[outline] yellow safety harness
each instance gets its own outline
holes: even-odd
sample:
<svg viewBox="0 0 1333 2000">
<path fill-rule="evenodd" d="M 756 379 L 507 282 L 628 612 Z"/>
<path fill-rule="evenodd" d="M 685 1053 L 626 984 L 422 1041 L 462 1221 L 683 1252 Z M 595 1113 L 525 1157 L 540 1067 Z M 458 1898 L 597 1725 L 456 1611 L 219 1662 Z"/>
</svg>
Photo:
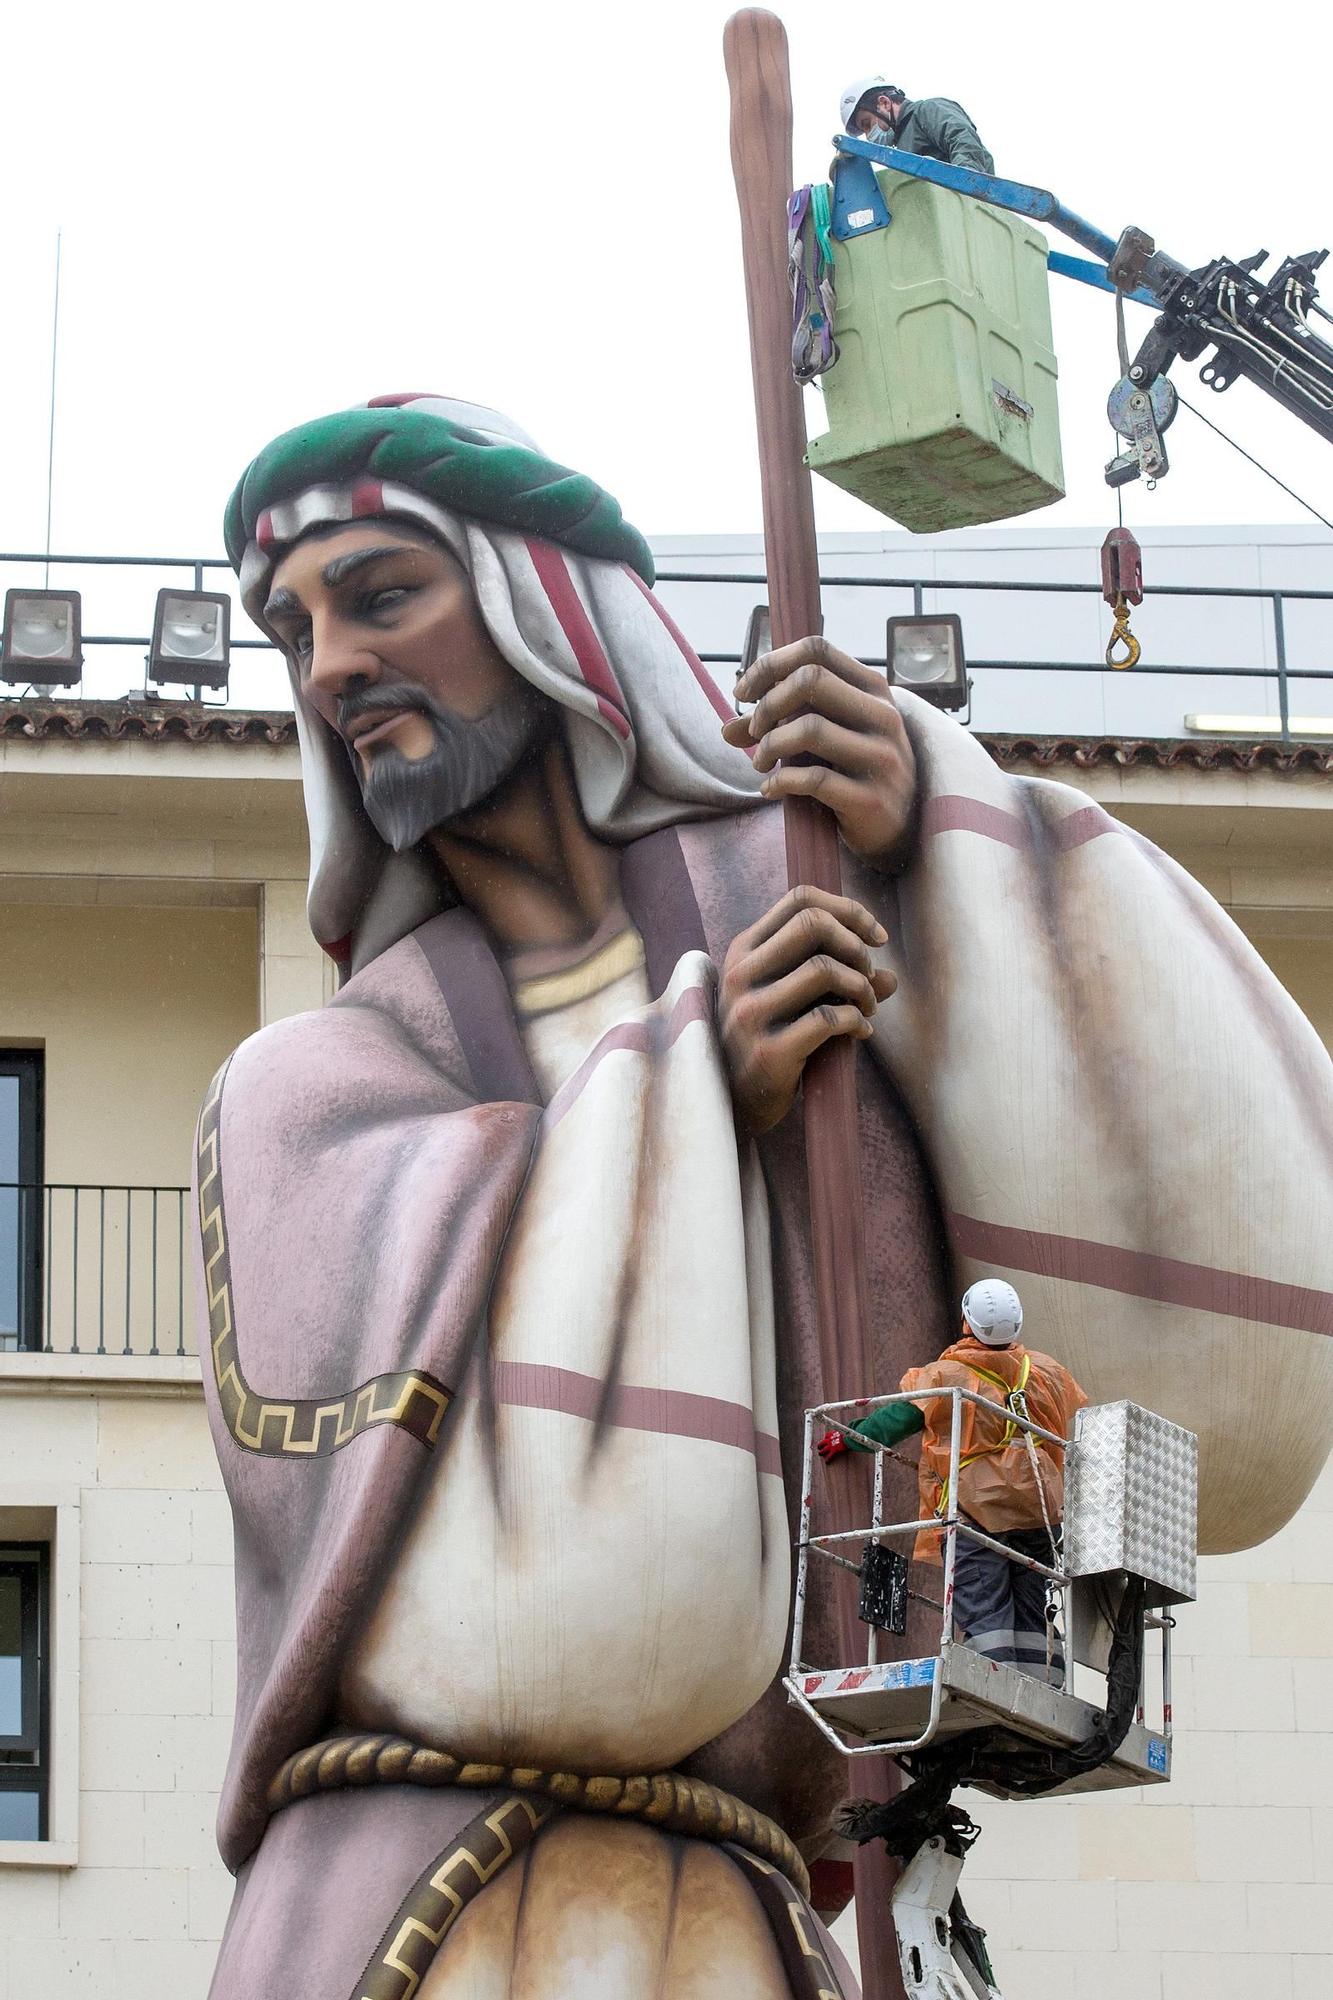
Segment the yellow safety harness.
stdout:
<svg viewBox="0 0 1333 2000">
<path fill-rule="evenodd" d="M 1009 1446 L 1020 1429 L 1014 1417 L 1027 1415 L 1022 1402 L 1031 1371 L 1031 1356 L 1024 1353 L 1018 1382 L 1012 1386 L 1000 1375 L 970 1361 L 962 1364 L 1003 1392 L 1002 1406 L 1009 1414 L 1002 1437 L 996 1444 L 983 1447 L 962 1457 L 959 1464 L 960 1473 L 984 1456 L 997 1454 Z M 947 1474 L 941 1482 L 941 1490 L 936 1509 L 937 1516 L 942 1518 L 948 1511 L 950 1483 Z"/>
<path fill-rule="evenodd" d="M 1031 1357 L 1025 1353 L 1021 1364 L 1018 1382 L 1011 1387 L 1003 1377 L 973 1362 L 967 1361 L 962 1364 L 1003 1392 L 1002 1406 L 1008 1414 L 1003 1434 L 998 1443 L 980 1449 L 960 1458 L 960 1472 L 983 1457 L 1004 1451 L 1020 1433 L 1019 1419 L 1028 1419 L 1025 1394 L 1031 1371 Z M 1043 1520 L 1050 1545 L 1052 1564 L 1058 1567 L 1058 1540 L 1049 1513 L 1045 1488 L 1038 1460 L 1038 1442 L 1028 1430 L 1021 1430 L 1022 1435 L 1041 1506 Z M 1055 1653 L 1055 1628 L 1048 1608 L 1046 1628 L 1046 1670 L 1050 1679 Z M 942 1482 L 936 1513 L 940 1519 L 947 1514 L 949 1498 L 949 1480 L 947 1474 Z"/>
</svg>

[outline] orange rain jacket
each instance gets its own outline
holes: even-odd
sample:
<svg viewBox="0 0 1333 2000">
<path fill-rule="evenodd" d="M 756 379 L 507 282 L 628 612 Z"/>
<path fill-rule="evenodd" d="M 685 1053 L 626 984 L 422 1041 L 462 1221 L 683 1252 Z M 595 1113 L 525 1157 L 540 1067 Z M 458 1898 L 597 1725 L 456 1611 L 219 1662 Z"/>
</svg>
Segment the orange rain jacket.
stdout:
<svg viewBox="0 0 1333 2000">
<path fill-rule="evenodd" d="M 984 1396 L 997 1405 L 994 1412 L 966 1402 L 962 1404 L 959 1497 L 961 1511 L 987 1533 L 1000 1534 L 1043 1526 L 1043 1509 L 1025 1433 L 1011 1423 L 1004 1402 L 1011 1391 L 1022 1390 L 1028 1419 L 1060 1437 L 1070 1437 L 1076 1413 L 1089 1399 L 1068 1371 L 1051 1357 L 1017 1343 L 998 1350 L 965 1335 L 932 1363 L 908 1371 L 901 1380 L 902 1391 L 959 1387 Z M 952 1403 L 943 1397 L 919 1404 L 924 1421 L 919 1471 L 922 1519 L 947 1512 Z M 1064 1491 L 1063 1454 L 1040 1439 L 1033 1439 L 1051 1525 L 1062 1518 Z M 918 1538 L 917 1558 L 939 1561 L 940 1537 L 926 1534 Z"/>
</svg>

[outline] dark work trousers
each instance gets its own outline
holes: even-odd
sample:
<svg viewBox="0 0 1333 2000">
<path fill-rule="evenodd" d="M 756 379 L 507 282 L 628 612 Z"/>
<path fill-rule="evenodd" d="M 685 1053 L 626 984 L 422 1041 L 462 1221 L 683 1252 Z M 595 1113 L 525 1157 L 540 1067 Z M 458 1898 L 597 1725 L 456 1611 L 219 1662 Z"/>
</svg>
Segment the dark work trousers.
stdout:
<svg viewBox="0 0 1333 2000">
<path fill-rule="evenodd" d="M 1042 1680 L 1062 1680 L 1063 1662 L 1057 1638 L 1048 1671 L 1045 1578 L 959 1533 L 954 1578 L 954 1618 L 967 1645 L 991 1660 L 1013 1664 Z M 1017 1552 L 1054 1567 L 1049 1535 L 1044 1527 L 997 1535 L 992 1538 Z"/>
</svg>

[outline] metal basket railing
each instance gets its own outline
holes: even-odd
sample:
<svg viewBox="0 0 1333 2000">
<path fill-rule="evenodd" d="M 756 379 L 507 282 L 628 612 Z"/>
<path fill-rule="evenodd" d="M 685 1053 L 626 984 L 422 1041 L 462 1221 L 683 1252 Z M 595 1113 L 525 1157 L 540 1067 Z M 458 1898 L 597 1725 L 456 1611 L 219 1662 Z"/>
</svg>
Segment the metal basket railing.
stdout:
<svg viewBox="0 0 1333 2000">
<path fill-rule="evenodd" d="M 938 1671 L 931 1677 L 928 1721 L 915 1738 L 850 1745 L 808 1700 L 800 1679 L 816 1669 L 802 1658 L 812 1557 L 860 1576 L 860 1565 L 841 1552 L 845 1545 L 913 1543 L 922 1535 L 938 1537 L 943 1579 L 938 1657 L 946 1661 L 951 1647 L 965 1643 L 954 1638 L 954 1584 L 959 1538 L 993 1550 L 1012 1564 L 1039 1574 L 1060 1593 L 1064 1639 L 1059 1689 L 1066 1694 L 1073 1693 L 1074 1655 L 1071 1601 L 1072 1579 L 1058 1556 L 1058 1541 L 1049 1565 L 1013 1549 L 972 1522 L 959 1509 L 959 1491 L 964 1407 L 969 1404 L 996 1416 L 996 1399 L 961 1387 L 940 1387 L 825 1404 L 806 1411 L 794 1610 L 786 1687 L 790 1699 L 842 1753 L 853 1756 L 909 1754 L 927 1745 L 939 1730 L 946 1675 Z M 858 1442 L 875 1453 L 871 1521 L 866 1527 L 812 1534 L 817 1431 L 832 1429 L 847 1436 L 854 1421 L 878 1409 L 904 1403 L 920 1406 L 947 1400 L 950 1405 L 949 1473 L 946 1510 L 939 1515 L 884 1522 L 885 1458 L 899 1456 L 893 1448 L 858 1434 Z M 1162 1732 L 1169 1744 L 1171 1732 L 1171 1617 L 1147 1615 L 1143 1624 L 1161 1633 Z M 1048 1431 L 1018 1410 L 1005 1406 L 1002 1415 L 1018 1431 L 1065 1456 L 1072 1442 Z M 880 1630 L 871 1623 L 867 1628 L 865 1666 L 880 1666 Z M 1140 1688 L 1139 1718 L 1145 1709 Z"/>
</svg>

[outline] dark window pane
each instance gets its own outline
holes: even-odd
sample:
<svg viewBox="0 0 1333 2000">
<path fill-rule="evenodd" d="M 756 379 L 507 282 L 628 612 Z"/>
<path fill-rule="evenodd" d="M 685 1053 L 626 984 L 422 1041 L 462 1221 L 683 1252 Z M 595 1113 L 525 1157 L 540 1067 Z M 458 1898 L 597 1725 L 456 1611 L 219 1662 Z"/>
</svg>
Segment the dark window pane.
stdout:
<svg viewBox="0 0 1333 2000">
<path fill-rule="evenodd" d="M 12 1181 L 21 1178 L 19 1171 L 20 1143 L 20 1081 L 17 1075 L 0 1075 L 0 1181 Z"/>
<path fill-rule="evenodd" d="M 36 1841 L 40 1836 L 40 1794 L 36 1791 L 16 1791 L 0 1790 L 0 1841 L 27 1840 Z"/>
<path fill-rule="evenodd" d="M 18 1242 L 20 1198 L 17 1191 L 0 1186 L 0 1350 L 18 1346 L 19 1266 Z M 20 1079 L 15 1075 L 0 1075 L 0 1183 L 20 1180 Z"/>
<path fill-rule="evenodd" d="M 45 1671 L 42 1653 L 47 1613 L 48 1550 L 44 1544 L 18 1544 L 0 1548 L 0 1842 L 45 1838 L 47 1729 L 46 1705 L 42 1682 Z"/>
<path fill-rule="evenodd" d="M 23 1732 L 21 1582 L 16 1575 L 0 1575 L 0 1736 L 18 1737 Z"/>
</svg>

